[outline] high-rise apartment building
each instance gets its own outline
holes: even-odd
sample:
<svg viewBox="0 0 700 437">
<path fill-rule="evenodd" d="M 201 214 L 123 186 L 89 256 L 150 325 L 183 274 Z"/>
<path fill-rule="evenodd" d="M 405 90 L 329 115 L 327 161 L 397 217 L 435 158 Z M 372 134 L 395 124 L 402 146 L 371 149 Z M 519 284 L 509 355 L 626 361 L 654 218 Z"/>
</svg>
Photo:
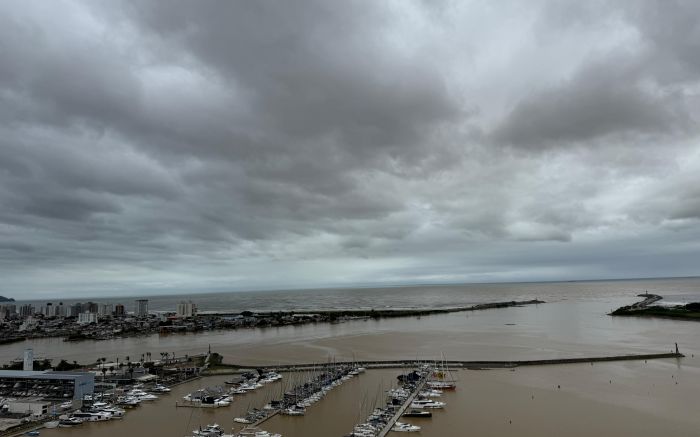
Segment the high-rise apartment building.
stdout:
<svg viewBox="0 0 700 437">
<path fill-rule="evenodd" d="M 146 299 L 139 299 L 135 301 L 135 307 L 134 314 L 138 317 L 144 317 L 148 315 L 148 300 Z"/>
</svg>

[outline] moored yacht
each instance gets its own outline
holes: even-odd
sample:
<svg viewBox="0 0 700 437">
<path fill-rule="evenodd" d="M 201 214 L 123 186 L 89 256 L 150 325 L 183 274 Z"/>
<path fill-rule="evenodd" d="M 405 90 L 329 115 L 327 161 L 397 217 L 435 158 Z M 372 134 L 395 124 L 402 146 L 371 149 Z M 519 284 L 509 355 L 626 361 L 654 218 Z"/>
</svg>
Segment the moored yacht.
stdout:
<svg viewBox="0 0 700 437">
<path fill-rule="evenodd" d="M 161 384 L 157 384 L 150 390 L 157 393 L 167 393 L 171 391 L 171 389 Z"/>
<path fill-rule="evenodd" d="M 406 417 L 423 418 L 427 418 L 432 417 L 432 412 L 415 409 L 412 409 L 407 412 L 403 413 L 402 417 L 403 416 Z"/>
<path fill-rule="evenodd" d="M 72 417 L 80 419 L 84 421 L 90 422 L 103 421 L 107 421 L 111 419 L 112 415 L 106 412 L 85 412 L 80 411 L 73 413 Z"/>
<path fill-rule="evenodd" d="M 158 399 L 158 396 L 148 393 L 140 389 L 133 389 L 126 393 L 127 396 L 135 397 L 141 401 L 152 401 Z"/>
<path fill-rule="evenodd" d="M 65 418 L 59 420 L 59 427 L 71 427 L 83 424 L 83 420 L 79 418 L 75 417 L 63 417 Z"/>
<path fill-rule="evenodd" d="M 246 427 L 240 431 L 235 437 L 282 437 L 282 434 L 274 433 L 274 434 L 256 427 Z"/>
<path fill-rule="evenodd" d="M 220 425 L 216 424 L 211 425 L 207 425 L 203 428 L 198 428 L 200 429 L 192 431 L 193 437 L 235 437 L 231 434 L 226 434 L 220 426 Z"/>
<path fill-rule="evenodd" d="M 444 402 L 437 401 L 430 399 L 414 399 L 411 403 L 410 408 L 415 409 L 419 409 L 423 408 L 428 409 L 439 409 L 443 408 L 447 404 Z"/>
<path fill-rule="evenodd" d="M 399 432 L 417 432 L 421 430 L 421 427 L 416 425 L 412 425 L 407 423 L 400 422 L 396 422 L 392 428 L 392 431 Z"/>
</svg>

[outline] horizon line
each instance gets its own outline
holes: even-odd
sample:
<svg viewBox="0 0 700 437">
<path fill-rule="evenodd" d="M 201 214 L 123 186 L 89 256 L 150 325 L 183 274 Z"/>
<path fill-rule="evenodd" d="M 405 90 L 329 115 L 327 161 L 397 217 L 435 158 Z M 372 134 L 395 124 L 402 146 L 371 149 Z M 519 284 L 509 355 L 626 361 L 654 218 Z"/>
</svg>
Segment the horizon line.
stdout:
<svg viewBox="0 0 700 437">
<path fill-rule="evenodd" d="M 382 284 L 378 283 L 351 284 L 344 286 L 340 285 L 281 288 L 271 288 L 224 290 L 223 289 L 206 291 L 192 292 L 185 291 L 150 294 L 137 294 L 94 296 L 66 296 L 56 299 L 70 299 L 68 300 L 99 298 L 99 300 L 117 298 L 136 298 L 192 295 L 242 293 L 302 291 L 307 290 L 325 290 L 334 291 L 348 289 L 371 289 L 431 286 L 439 287 L 443 286 L 474 285 L 532 284 L 541 283 L 564 283 L 587 282 L 627 281 L 642 280 L 685 279 L 700 278 L 700 275 L 692 275 L 688 276 L 666 276 L 611 278 L 581 279 L 538 280 L 505 281 L 447 282 L 397 283 Z M 15 302 L 27 302 L 49 300 L 49 298 L 34 298 L 30 299 L 15 299 Z M 13 298 L 12 296 L 2 295 L 7 298 Z"/>
</svg>

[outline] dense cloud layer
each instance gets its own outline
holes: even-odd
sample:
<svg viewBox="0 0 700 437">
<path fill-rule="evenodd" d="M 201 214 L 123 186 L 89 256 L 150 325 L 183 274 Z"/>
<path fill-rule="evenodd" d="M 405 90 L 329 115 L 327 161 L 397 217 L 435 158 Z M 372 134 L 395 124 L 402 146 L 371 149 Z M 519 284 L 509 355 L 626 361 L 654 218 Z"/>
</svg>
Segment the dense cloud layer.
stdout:
<svg viewBox="0 0 700 437">
<path fill-rule="evenodd" d="M 557 279 L 697 274 L 700 226 L 700 153 L 697 118 L 700 113 L 700 6 L 692 1 L 594 2 L 400 2 L 160 2 L 139 0 L 104 3 L 83 1 L 3 2 L 0 12 L 0 295 L 35 296 L 303 287 L 356 284 Z"/>
</svg>

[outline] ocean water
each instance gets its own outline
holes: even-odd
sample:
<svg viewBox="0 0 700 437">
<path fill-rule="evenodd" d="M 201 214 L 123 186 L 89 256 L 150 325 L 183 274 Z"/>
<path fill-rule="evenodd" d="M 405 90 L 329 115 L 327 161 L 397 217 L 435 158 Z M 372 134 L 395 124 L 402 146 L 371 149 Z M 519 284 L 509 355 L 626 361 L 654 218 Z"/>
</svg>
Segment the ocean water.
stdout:
<svg viewBox="0 0 700 437">
<path fill-rule="evenodd" d="M 277 311 L 334 309 L 445 308 L 500 301 L 539 299 L 549 302 L 609 300 L 625 299 L 633 301 L 637 294 L 647 292 L 663 295 L 666 301 L 677 303 L 700 301 L 700 278 L 664 279 L 640 279 L 628 280 L 482 284 L 436 285 L 424 285 L 370 288 L 349 288 L 215 293 L 119 297 L 100 297 L 73 299 L 63 299 L 59 296 L 52 300 L 18 301 L 18 304 L 31 303 L 37 306 L 51 302 L 55 304 L 62 301 L 66 306 L 76 302 L 91 301 L 101 303 L 124 304 L 128 311 L 133 311 L 135 299 L 144 298 L 149 299 L 149 311 L 175 311 L 178 303 L 184 300 L 192 300 L 201 312 Z"/>
</svg>

